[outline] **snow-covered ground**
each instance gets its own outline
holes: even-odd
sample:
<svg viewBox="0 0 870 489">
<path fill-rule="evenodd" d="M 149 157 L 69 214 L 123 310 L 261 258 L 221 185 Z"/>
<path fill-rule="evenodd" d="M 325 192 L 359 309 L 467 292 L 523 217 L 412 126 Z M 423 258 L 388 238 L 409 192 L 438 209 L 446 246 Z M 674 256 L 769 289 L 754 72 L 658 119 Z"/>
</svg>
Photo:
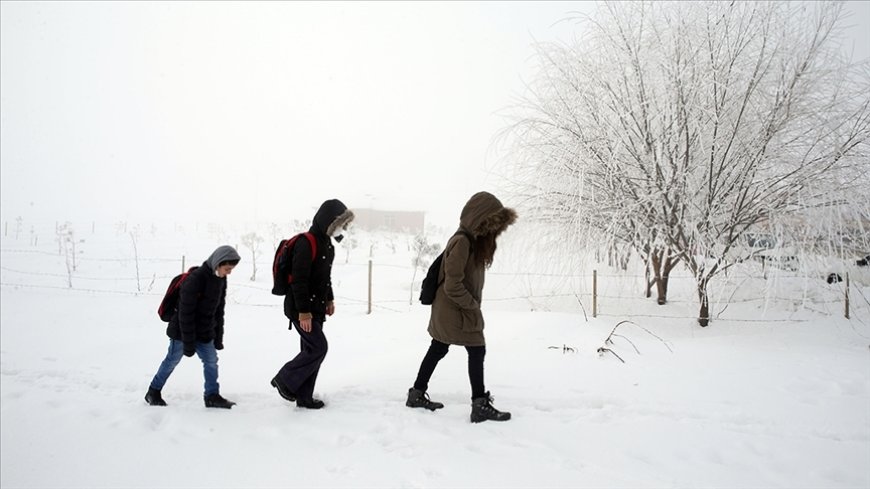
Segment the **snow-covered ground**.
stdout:
<svg viewBox="0 0 870 489">
<path fill-rule="evenodd" d="M 588 301 L 581 311 L 574 297 L 558 305 L 522 298 L 543 289 L 544 277 L 511 274 L 517 253 L 506 243 L 486 284 L 484 303 L 488 344 L 486 378 L 497 408 L 513 412 L 510 422 L 471 424 L 465 351 L 455 346 L 440 365 L 430 385 L 430 395 L 447 406 L 436 413 L 404 407 L 405 396 L 428 344 L 428 307 L 409 303 L 412 272 L 406 237 L 359 238 L 353 248 L 338 246 L 334 274 L 338 311 L 325 325 L 331 346 L 315 391 L 328 405 L 321 411 L 302 410 L 283 401 L 269 384 L 272 375 L 299 350 L 297 334 L 288 330 L 277 297 L 269 295 L 271 237 L 264 243 L 256 282 L 251 282 L 250 252 L 238 245 L 243 261 L 230 278 L 224 350 L 219 353 L 221 394 L 239 404 L 230 411 L 207 409 L 202 404 L 202 377 L 199 359 L 183 359 L 163 391 L 169 407 L 147 407 L 142 398 L 169 341 L 155 311 L 170 277 L 185 265 L 198 264 L 219 244 L 238 244 L 238 234 L 176 229 L 166 235 L 138 232 L 136 261 L 129 231 L 85 227 L 77 236 L 77 270 L 68 277 L 64 256 L 53 239 L 3 236 L 0 319 L 0 435 L 0 484 L 4 488 L 89 488 L 468 487 L 693 487 L 870 488 L 870 311 L 867 282 L 853 281 L 852 319 L 846 320 L 838 304 L 824 301 L 841 286 L 815 285 L 794 291 L 793 300 L 750 300 L 772 295 L 751 279 L 739 282 L 729 296 L 741 295 L 706 330 L 697 326 L 691 294 L 674 285 L 674 302 L 662 308 L 643 298 L 637 281 L 599 267 L 602 315 L 593 319 Z M 367 314 L 368 253 L 373 253 L 373 313 Z M 621 320 L 611 347 L 614 354 L 596 352 Z"/>
</svg>

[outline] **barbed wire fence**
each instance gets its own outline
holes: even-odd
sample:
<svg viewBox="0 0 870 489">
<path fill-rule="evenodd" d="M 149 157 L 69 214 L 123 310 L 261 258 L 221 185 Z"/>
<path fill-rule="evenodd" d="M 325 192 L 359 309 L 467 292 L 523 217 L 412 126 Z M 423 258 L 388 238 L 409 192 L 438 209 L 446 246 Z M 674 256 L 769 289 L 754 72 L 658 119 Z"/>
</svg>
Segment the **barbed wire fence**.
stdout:
<svg viewBox="0 0 870 489">
<path fill-rule="evenodd" d="M 697 302 L 692 295 L 694 282 L 690 276 L 677 274 L 671 278 L 671 291 L 667 304 L 661 306 L 645 296 L 646 275 L 627 272 L 593 269 L 588 272 L 542 273 L 502 269 L 488 271 L 484 302 L 491 309 L 557 311 L 582 314 L 587 321 L 591 318 L 655 318 L 675 320 L 693 320 Z M 65 257 L 61 254 L 38 249 L 1 248 L 0 253 L 0 287 L 61 290 L 101 294 L 153 297 L 158 302 L 171 278 L 193 263 L 185 254 L 174 258 L 143 255 L 137 251 L 137 256 L 94 256 L 92 252 L 78 257 L 76 271 L 62 273 Z M 719 284 L 713 318 L 739 322 L 798 322 L 803 319 L 791 317 L 744 317 L 728 314 L 732 305 L 750 305 L 756 311 L 786 310 L 792 312 L 803 310 L 828 315 L 840 315 L 862 324 L 870 323 L 870 290 L 866 279 L 827 283 L 794 274 L 759 276 L 736 274 Z M 419 293 L 420 280 L 414 281 L 414 267 L 376 259 L 336 261 L 333 270 L 333 281 L 336 298 L 346 308 L 355 308 L 366 313 L 402 313 L 420 305 L 407 299 Z M 271 276 L 265 276 L 255 281 L 231 280 L 227 301 L 255 307 L 282 307 L 282 298 L 271 295 Z M 748 296 L 748 290 L 765 291 L 762 295 Z M 259 263 L 260 268 L 270 268 L 271 264 Z"/>
</svg>

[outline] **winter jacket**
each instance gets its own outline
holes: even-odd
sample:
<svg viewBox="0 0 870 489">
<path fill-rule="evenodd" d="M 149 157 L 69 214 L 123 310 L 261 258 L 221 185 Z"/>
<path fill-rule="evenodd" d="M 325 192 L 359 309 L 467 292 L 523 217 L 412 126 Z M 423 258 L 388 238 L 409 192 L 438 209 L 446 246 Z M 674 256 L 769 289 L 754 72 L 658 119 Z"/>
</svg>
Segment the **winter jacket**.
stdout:
<svg viewBox="0 0 870 489">
<path fill-rule="evenodd" d="M 217 249 L 205 262 L 188 276 L 181 287 L 178 308 L 167 328 L 167 334 L 170 338 L 182 341 L 186 343 L 214 341 L 217 346 L 223 343 L 224 324 L 224 311 L 227 279 L 217 277 L 215 271 L 220 263 L 227 261 L 237 261 L 241 258 L 232 247 L 222 246 Z"/>
<path fill-rule="evenodd" d="M 354 214 L 341 201 L 333 199 L 323 203 L 315 215 L 309 231 L 315 238 L 317 254 L 312 262 L 311 244 L 308 239 L 296 239 L 291 254 L 291 274 L 293 278 L 289 293 L 285 296 L 284 305 L 285 316 L 289 319 L 297 321 L 300 313 L 311 313 L 313 317 L 325 321 L 327 303 L 334 300 L 331 279 L 331 270 L 335 254 L 331 239 L 334 235 L 337 241 L 341 240 L 340 232 L 352 221 Z"/>
<path fill-rule="evenodd" d="M 432 305 L 428 330 L 432 338 L 443 343 L 468 346 L 485 346 L 484 320 L 481 310 L 482 291 L 485 279 L 485 266 L 474 261 L 474 246 L 464 234 L 458 232 L 450 239 L 445 247 L 442 268 L 439 273 L 439 287 Z M 513 209 L 507 208 L 492 194 L 480 191 L 469 199 L 461 213 L 459 230 L 470 234 L 476 238 L 490 234 L 499 234 L 516 220 L 516 213 Z"/>
</svg>

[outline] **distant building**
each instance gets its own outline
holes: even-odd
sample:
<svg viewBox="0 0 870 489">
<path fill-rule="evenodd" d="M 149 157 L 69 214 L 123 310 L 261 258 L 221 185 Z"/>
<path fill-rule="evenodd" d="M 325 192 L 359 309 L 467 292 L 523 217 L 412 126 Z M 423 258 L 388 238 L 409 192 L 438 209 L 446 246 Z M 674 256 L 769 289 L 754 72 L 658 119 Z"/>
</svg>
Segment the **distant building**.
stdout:
<svg viewBox="0 0 870 489">
<path fill-rule="evenodd" d="M 380 231 L 403 232 L 414 234 L 422 233 L 425 227 L 424 211 L 392 211 L 364 208 L 354 208 L 353 211 L 355 215 L 353 226 L 368 231 Z"/>
</svg>

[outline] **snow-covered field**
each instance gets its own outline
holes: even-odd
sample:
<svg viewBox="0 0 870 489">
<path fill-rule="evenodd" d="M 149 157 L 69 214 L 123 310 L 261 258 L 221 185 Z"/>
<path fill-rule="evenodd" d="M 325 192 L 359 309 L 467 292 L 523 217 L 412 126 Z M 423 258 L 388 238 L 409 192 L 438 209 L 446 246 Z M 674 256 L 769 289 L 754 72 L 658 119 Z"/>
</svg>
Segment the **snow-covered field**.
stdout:
<svg viewBox="0 0 870 489">
<path fill-rule="evenodd" d="M 70 277 L 54 237 L 3 236 L 0 319 L 0 435 L 0 484 L 4 488 L 141 488 L 394 487 L 689 487 L 870 488 L 870 314 L 868 282 L 853 281 L 852 318 L 846 320 L 834 298 L 840 285 L 809 286 L 793 292 L 793 300 L 749 300 L 771 294 L 751 279 L 736 283 L 730 297 L 741 295 L 706 330 L 697 326 L 691 293 L 674 284 L 673 303 L 662 308 L 643 298 L 637 279 L 623 278 L 601 266 L 602 315 L 593 319 L 588 301 L 581 311 L 575 298 L 560 302 L 522 298 L 542 289 L 546 278 L 511 274 L 517 253 L 506 243 L 488 280 L 484 300 L 488 345 L 486 378 L 497 408 L 514 413 L 511 422 L 471 424 L 464 349 L 453 347 L 430 384 L 430 395 L 447 406 L 436 413 L 406 408 L 403 401 L 430 340 L 426 332 L 428 307 L 409 303 L 412 272 L 406 237 L 360 238 L 353 248 L 338 246 L 334 274 L 338 311 L 325 325 L 331 346 L 315 391 L 328 405 L 321 411 L 301 410 L 281 400 L 268 381 L 298 349 L 297 335 L 287 329 L 278 298 L 268 294 L 272 238 L 263 243 L 257 281 L 251 282 L 250 253 L 235 234 L 208 229 L 137 234 L 137 261 L 128 230 L 82 227 L 77 236 L 77 269 Z M 218 244 L 236 244 L 244 259 L 229 279 L 225 349 L 219 353 L 221 394 L 239 404 L 230 411 L 206 409 L 202 402 L 202 377 L 199 359 L 184 359 L 165 387 L 166 408 L 148 407 L 142 398 L 168 344 L 155 310 L 170 277 L 186 265 L 199 264 Z M 373 253 L 373 313 L 367 314 L 368 253 Z M 615 354 L 596 352 L 619 321 L 612 349 Z M 585 301 L 588 285 L 574 287 Z M 505 239 L 516 239 L 522 231 L 510 232 Z"/>
</svg>

